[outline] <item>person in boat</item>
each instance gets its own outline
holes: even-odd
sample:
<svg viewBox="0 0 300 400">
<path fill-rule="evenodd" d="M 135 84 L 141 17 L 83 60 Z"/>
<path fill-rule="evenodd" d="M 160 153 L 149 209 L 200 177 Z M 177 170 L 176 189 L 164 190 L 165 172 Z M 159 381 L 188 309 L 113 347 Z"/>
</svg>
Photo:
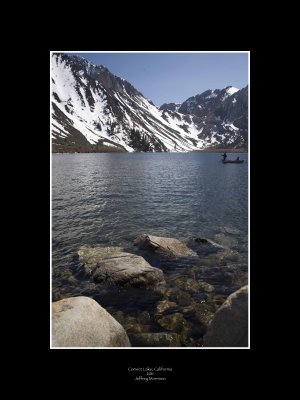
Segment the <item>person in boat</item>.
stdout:
<svg viewBox="0 0 300 400">
<path fill-rule="evenodd" d="M 239 161 L 239 156 L 237 156 L 236 160 Z"/>
<path fill-rule="evenodd" d="M 225 161 L 227 157 L 227 155 L 225 151 L 223 155 L 222 153 L 223 161 Z"/>
</svg>

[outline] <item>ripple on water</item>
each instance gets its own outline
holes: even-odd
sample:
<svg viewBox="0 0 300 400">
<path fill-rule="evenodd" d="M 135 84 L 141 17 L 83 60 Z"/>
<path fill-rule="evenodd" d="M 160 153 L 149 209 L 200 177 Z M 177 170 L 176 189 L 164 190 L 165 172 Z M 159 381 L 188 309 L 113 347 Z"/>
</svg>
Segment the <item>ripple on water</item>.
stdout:
<svg viewBox="0 0 300 400">
<path fill-rule="evenodd" d="M 129 153 L 125 154 L 81 154 L 53 156 L 52 187 L 52 248 L 53 300 L 71 296 L 86 295 L 94 298 L 110 312 L 123 320 L 129 332 L 161 332 L 163 326 L 169 332 L 175 332 L 179 335 L 182 346 L 200 346 L 207 322 L 216 308 L 220 306 L 227 296 L 247 281 L 248 221 L 248 191 L 247 162 L 224 169 L 222 164 L 218 162 L 219 155 L 206 153 L 166 154 Z M 77 275 L 79 265 L 75 256 L 79 246 L 119 246 L 134 252 L 132 240 L 142 233 L 171 237 L 184 241 L 193 236 L 207 237 L 224 246 L 238 251 L 244 264 L 234 267 L 222 264 L 215 257 L 202 257 L 198 263 L 188 258 L 179 260 L 147 260 L 153 265 L 162 269 L 166 277 L 166 286 L 157 291 L 112 287 L 94 283 Z M 157 318 L 157 304 L 166 300 L 174 305 Z M 246 160 L 248 156 L 243 154 L 242 158 Z"/>
</svg>

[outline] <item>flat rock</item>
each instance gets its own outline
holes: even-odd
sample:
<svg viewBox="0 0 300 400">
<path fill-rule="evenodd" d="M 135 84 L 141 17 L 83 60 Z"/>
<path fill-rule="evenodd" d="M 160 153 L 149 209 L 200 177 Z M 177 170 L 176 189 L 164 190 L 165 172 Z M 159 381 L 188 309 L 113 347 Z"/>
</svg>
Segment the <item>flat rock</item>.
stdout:
<svg viewBox="0 0 300 400">
<path fill-rule="evenodd" d="M 209 325 L 205 336 L 204 337 L 204 347 L 248 347 L 248 286 L 245 286 L 231 294 L 217 311 L 214 316 Z"/>
<path fill-rule="evenodd" d="M 164 237 L 160 237 L 151 235 L 144 234 L 134 239 L 134 245 L 138 246 L 139 250 L 147 250 L 156 253 L 163 254 L 169 256 L 179 257 L 188 256 L 198 256 L 192 249 L 188 248 L 185 244 L 178 240 L 173 238 Z"/>
<path fill-rule="evenodd" d="M 52 303 L 52 347 L 129 347 L 131 346 L 127 335 L 123 327 L 103 308 L 94 300 L 87 297 L 82 296 L 78 297 L 68 298 Z"/>
<path fill-rule="evenodd" d="M 102 259 L 108 257 L 113 254 L 118 252 L 122 252 L 124 250 L 120 247 L 93 247 L 81 246 L 78 251 L 77 253 L 79 258 L 80 263 L 82 263 L 87 274 L 92 274 L 96 267 L 98 262 Z"/>
<path fill-rule="evenodd" d="M 149 333 L 133 334 L 129 334 L 132 346 L 137 347 L 181 347 L 180 338 L 179 334 L 174 333 L 160 332 L 158 333 Z"/>
<path fill-rule="evenodd" d="M 86 273 L 93 277 L 94 281 L 98 283 L 104 282 L 116 284 L 122 286 L 129 286 L 141 288 L 150 288 L 154 287 L 158 284 L 164 282 L 164 277 L 163 273 L 160 269 L 152 267 L 143 257 L 133 254 L 121 251 L 120 248 L 111 247 L 101 248 L 97 248 L 81 247 L 78 252 L 79 260 Z"/>
</svg>

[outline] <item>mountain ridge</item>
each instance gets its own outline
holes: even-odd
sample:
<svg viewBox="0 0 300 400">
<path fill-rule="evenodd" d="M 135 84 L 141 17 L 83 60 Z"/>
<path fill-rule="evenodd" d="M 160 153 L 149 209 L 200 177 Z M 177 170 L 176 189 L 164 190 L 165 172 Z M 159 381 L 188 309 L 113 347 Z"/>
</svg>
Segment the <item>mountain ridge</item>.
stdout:
<svg viewBox="0 0 300 400">
<path fill-rule="evenodd" d="M 52 101 L 52 152 L 59 152 L 159 151 L 187 151 L 211 149 L 220 146 L 227 148 L 247 148 L 248 126 L 248 87 L 239 90 L 230 86 L 223 89 L 208 90 L 198 95 L 193 96 L 182 103 L 174 103 L 164 104 L 158 108 L 130 83 L 123 79 L 111 73 L 105 66 L 93 64 L 79 56 L 71 56 L 61 53 L 52 53 L 51 79 Z"/>
</svg>

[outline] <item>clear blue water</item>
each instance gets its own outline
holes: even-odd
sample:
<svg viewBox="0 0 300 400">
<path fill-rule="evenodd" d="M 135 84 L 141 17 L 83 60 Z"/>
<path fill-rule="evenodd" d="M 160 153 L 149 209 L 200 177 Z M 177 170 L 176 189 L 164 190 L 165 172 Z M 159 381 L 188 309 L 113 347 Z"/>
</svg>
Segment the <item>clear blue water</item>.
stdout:
<svg viewBox="0 0 300 400">
<path fill-rule="evenodd" d="M 240 159 L 245 160 L 243 164 L 222 164 L 220 153 L 117 153 L 95 154 L 54 154 L 52 158 L 52 250 L 53 290 L 59 292 L 62 297 L 89 293 L 87 286 L 72 280 L 72 266 L 76 252 L 80 246 L 116 245 L 128 248 L 139 234 L 145 233 L 176 238 L 185 241 L 193 235 L 205 237 L 238 251 L 245 260 L 247 259 L 248 227 L 248 154 L 240 154 Z M 228 153 L 228 159 L 235 159 L 236 155 Z M 92 294 L 93 284 L 89 283 Z"/>
</svg>

